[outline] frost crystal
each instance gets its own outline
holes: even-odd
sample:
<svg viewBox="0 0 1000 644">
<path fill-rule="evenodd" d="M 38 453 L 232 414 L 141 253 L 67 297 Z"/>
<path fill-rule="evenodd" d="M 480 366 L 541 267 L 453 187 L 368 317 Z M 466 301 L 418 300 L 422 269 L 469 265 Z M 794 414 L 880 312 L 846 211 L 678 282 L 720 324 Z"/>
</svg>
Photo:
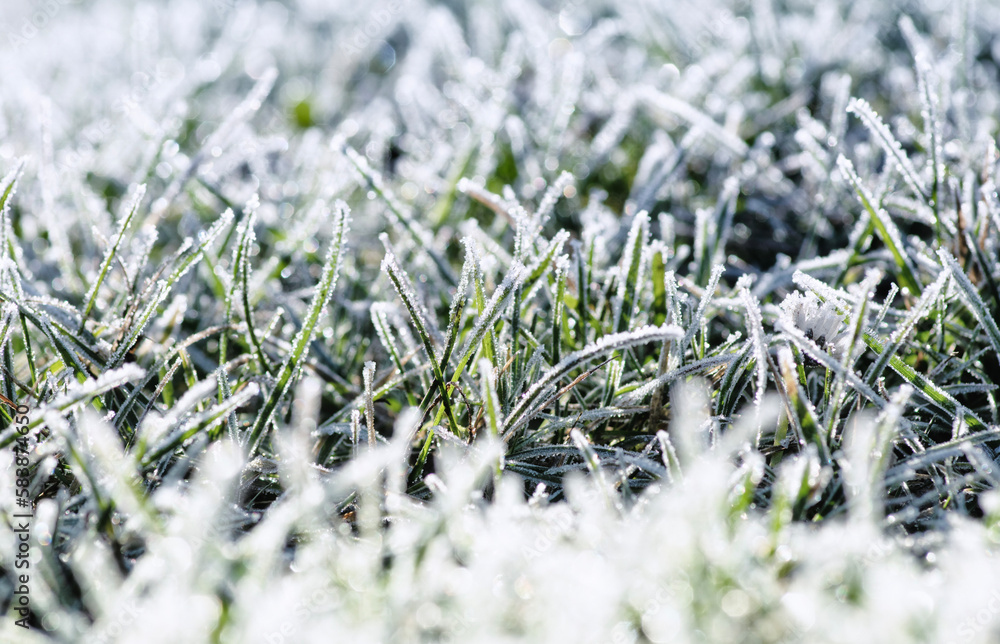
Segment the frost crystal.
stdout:
<svg viewBox="0 0 1000 644">
<path fill-rule="evenodd" d="M 780 308 L 784 319 L 802 331 L 804 335 L 833 357 L 840 358 L 847 349 L 848 331 L 842 317 L 831 302 L 823 302 L 814 294 L 810 292 L 805 293 L 795 292 L 783 299 Z"/>
</svg>

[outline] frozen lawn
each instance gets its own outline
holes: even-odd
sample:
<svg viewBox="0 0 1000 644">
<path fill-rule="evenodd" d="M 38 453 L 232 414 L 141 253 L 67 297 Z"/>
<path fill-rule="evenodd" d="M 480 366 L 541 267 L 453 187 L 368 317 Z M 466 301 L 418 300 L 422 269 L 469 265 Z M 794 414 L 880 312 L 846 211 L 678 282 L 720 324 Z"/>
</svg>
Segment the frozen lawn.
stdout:
<svg viewBox="0 0 1000 644">
<path fill-rule="evenodd" d="M 467 2 L 306 0 L 3 0 L 0 26 L 0 641 L 14 643 L 585 642 L 995 642 L 1000 634 L 1000 511 L 996 385 L 1000 380 L 999 32 L 1000 6 L 993 2 L 471 0 Z"/>
</svg>

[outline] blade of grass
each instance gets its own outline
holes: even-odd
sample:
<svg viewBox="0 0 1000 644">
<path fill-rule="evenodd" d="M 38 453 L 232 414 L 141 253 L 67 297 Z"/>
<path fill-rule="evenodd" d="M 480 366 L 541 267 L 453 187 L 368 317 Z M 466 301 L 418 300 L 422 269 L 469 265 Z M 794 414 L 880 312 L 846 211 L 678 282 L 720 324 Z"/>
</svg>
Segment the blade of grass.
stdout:
<svg viewBox="0 0 1000 644">
<path fill-rule="evenodd" d="M 455 381 L 463 374 L 465 368 L 480 348 L 484 339 L 504 310 L 513 292 L 522 285 L 527 275 L 527 270 L 519 263 L 515 263 L 507 273 L 502 281 L 484 307 L 472 330 L 469 334 L 462 351 L 460 360 L 450 380 Z"/>
<path fill-rule="evenodd" d="M 304 361 L 318 321 L 331 297 L 338 279 L 349 227 L 349 209 L 344 202 L 338 201 L 334 207 L 332 226 L 332 233 L 322 272 L 306 316 L 292 343 L 292 349 L 286 357 L 278 371 L 275 385 L 256 418 L 246 439 L 245 448 L 247 454 L 252 457 L 259 447 L 268 426 L 280 401 L 286 394 L 291 384 L 293 374 L 300 369 Z"/>
<path fill-rule="evenodd" d="M 901 145 L 878 115 L 864 99 L 858 98 L 852 98 L 847 107 L 848 112 L 855 114 L 875 137 L 886 154 L 900 171 L 906 182 L 915 194 L 923 199 L 927 197 L 927 189 Z"/>
<path fill-rule="evenodd" d="M 996 355 L 1000 357 L 1000 332 L 995 319 L 982 299 L 974 285 L 952 255 L 945 249 L 938 249 L 938 255 L 942 264 L 948 269 L 955 280 L 963 297 L 974 316 L 986 333 L 988 339 Z"/>
<path fill-rule="evenodd" d="M 112 245 L 108 247 L 99 269 L 97 278 L 91 286 L 86 297 L 87 301 L 81 316 L 78 331 L 82 331 L 89 315 L 96 300 L 98 292 L 117 254 L 118 250 L 146 192 L 146 185 L 141 183 L 136 190 L 125 216 L 120 224 Z"/>
<path fill-rule="evenodd" d="M 153 287 L 153 295 L 146 300 L 146 304 L 133 323 L 124 340 L 119 345 L 108 361 L 107 368 L 115 368 L 123 362 L 128 352 L 139 338 L 159 306 L 166 298 L 176 284 L 204 254 L 218 237 L 223 229 L 231 223 L 233 219 L 232 211 L 226 210 L 208 230 L 200 234 L 197 246 L 181 255 L 178 260 L 177 265 L 168 278 L 160 280 Z"/>
<path fill-rule="evenodd" d="M 448 365 L 460 334 L 461 324 L 465 306 L 468 300 L 468 294 L 469 284 L 475 271 L 474 262 L 474 252 L 472 248 L 473 240 L 467 237 L 462 240 L 466 248 L 466 256 L 458 286 L 455 292 L 449 311 L 449 322 L 446 334 L 446 344 L 441 360 L 441 365 Z"/>
<path fill-rule="evenodd" d="M 238 408 L 245 405 L 260 392 L 257 383 L 251 382 L 241 389 L 237 391 L 223 403 L 214 405 L 205 411 L 197 413 L 174 430 L 147 451 L 140 449 L 136 454 L 143 469 L 148 469 L 193 437 L 200 431 L 209 430 L 219 423 L 223 422 Z"/>
<path fill-rule="evenodd" d="M 369 449 L 374 449 L 376 444 L 374 420 L 374 406 L 373 383 L 376 367 L 375 361 L 369 361 L 364 364 L 363 374 L 365 405 L 365 412 L 366 428 L 368 439 Z"/>
<path fill-rule="evenodd" d="M 893 257 L 899 273 L 901 285 L 909 290 L 914 296 L 919 296 L 922 289 L 913 272 L 908 255 L 905 253 L 898 229 L 884 209 L 876 206 L 872 196 L 864 186 L 860 178 L 855 171 L 852 163 L 844 155 L 839 155 L 837 160 L 838 166 L 854 189 L 860 202 L 869 214 L 872 222 L 881 240 L 889 250 Z"/>
<path fill-rule="evenodd" d="M 433 373 L 436 385 L 453 432 L 457 435 L 462 436 L 463 432 L 454 414 L 442 365 L 436 355 L 424 308 L 417 299 L 407 274 L 399 265 L 394 254 L 388 247 L 382 263 L 382 271 L 387 275 L 408 312 L 412 323 L 422 343 Z"/>
<path fill-rule="evenodd" d="M 679 327 L 673 326 L 654 327 L 648 326 L 632 331 L 605 336 L 593 343 L 569 355 L 545 372 L 541 378 L 528 389 L 508 415 L 504 436 L 505 440 L 542 410 L 538 404 L 546 401 L 545 393 L 561 379 L 577 368 L 598 357 L 614 351 L 650 342 L 664 341 L 683 337 L 683 332 Z"/>
</svg>

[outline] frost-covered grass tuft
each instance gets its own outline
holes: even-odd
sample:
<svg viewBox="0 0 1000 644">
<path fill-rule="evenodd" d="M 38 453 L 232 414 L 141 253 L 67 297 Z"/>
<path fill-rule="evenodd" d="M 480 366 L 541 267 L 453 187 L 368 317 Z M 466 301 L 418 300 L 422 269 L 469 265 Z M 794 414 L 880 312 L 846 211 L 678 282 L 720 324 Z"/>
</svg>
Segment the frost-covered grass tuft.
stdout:
<svg viewBox="0 0 1000 644">
<path fill-rule="evenodd" d="M 364 6 L 342 0 L 97 0 L 38 3 L 16 0 L 0 11 L 0 388 L 0 641 L 17 643 L 410 641 L 737 642 L 994 642 L 1000 634 L 1000 475 L 1000 342 L 999 51 L 1000 9 L 989 3 L 853 2 L 527 0 L 453 3 L 409 0 Z"/>
</svg>

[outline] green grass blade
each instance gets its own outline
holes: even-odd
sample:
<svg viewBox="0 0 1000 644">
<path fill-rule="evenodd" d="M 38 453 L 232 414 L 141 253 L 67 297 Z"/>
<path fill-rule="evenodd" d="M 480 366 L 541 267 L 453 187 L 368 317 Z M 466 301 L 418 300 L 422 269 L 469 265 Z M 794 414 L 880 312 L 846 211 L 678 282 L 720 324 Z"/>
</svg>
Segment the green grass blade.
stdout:
<svg viewBox="0 0 1000 644">
<path fill-rule="evenodd" d="M 293 376 L 301 367 L 307 355 L 308 346 L 312 340 L 318 321 L 331 297 L 338 279 L 349 227 L 349 210 L 346 204 L 338 201 L 334 208 L 331 239 L 327 252 L 322 273 L 303 323 L 292 343 L 292 348 L 279 369 L 275 386 L 264 403 L 251 428 L 245 445 L 247 453 L 252 456 L 256 451 L 280 401 L 289 389 Z"/>
<path fill-rule="evenodd" d="M 615 322 L 614 327 L 616 332 L 620 333 L 628 329 L 631 320 L 638 305 L 641 289 L 645 280 L 642 278 L 645 250 L 648 244 L 649 226 L 649 217 L 647 212 L 643 211 L 637 214 L 630 229 L 620 266 L 620 274 L 614 310 Z"/>
<path fill-rule="evenodd" d="M 889 360 L 889 366 L 914 387 L 916 392 L 950 416 L 954 417 L 961 414 L 967 424 L 972 428 L 979 428 L 987 426 L 980 418 L 962 405 L 958 401 L 927 378 L 916 371 L 897 356 L 892 356 Z M 864 335 L 865 342 L 872 351 L 879 355 L 884 351 L 883 343 L 866 331 Z"/>
<path fill-rule="evenodd" d="M 488 332 L 492 330 L 493 326 L 504 310 L 512 294 L 523 284 L 528 272 L 520 263 L 515 263 L 511 268 L 486 304 L 475 325 L 470 333 L 461 353 L 461 357 L 451 380 L 457 380 L 462 374 L 466 366 L 476 353 Z"/>
<path fill-rule="evenodd" d="M 481 379 L 481 393 L 483 401 L 487 426 L 490 435 L 496 439 L 504 433 L 504 423 L 496 386 L 496 371 L 492 364 L 486 359 L 481 359 L 479 363 L 479 371 Z"/>
<path fill-rule="evenodd" d="M 838 166 L 845 177 L 853 187 L 859 200 L 870 216 L 872 222 L 882 241 L 889 250 L 899 271 L 901 284 L 913 294 L 919 296 L 922 290 L 919 282 L 914 275 L 909 258 L 904 250 L 899 231 L 885 210 L 877 206 L 855 171 L 852 163 L 841 154 L 837 160 Z"/>
<path fill-rule="evenodd" d="M 995 354 L 1000 357 L 1000 330 L 996 321 L 975 287 L 952 255 L 946 249 L 939 249 L 938 254 L 943 265 L 949 270 L 971 311 L 985 332 Z"/>
<path fill-rule="evenodd" d="M 118 231 L 112 244 L 107 250 L 102 261 L 97 278 L 91 286 L 86 297 L 87 301 L 80 320 L 79 330 L 82 330 L 96 300 L 98 292 L 116 256 L 120 246 L 146 192 L 146 185 L 141 183 L 136 190 L 126 214 L 119 226 Z"/>
<path fill-rule="evenodd" d="M 455 292 L 449 311 L 449 322 L 446 334 L 446 342 L 444 351 L 441 358 L 441 365 L 448 365 L 459 337 L 464 310 L 468 299 L 469 284 L 475 272 L 475 257 L 471 246 L 474 242 L 470 238 L 466 238 L 462 240 L 466 248 L 466 256 L 458 286 Z"/>
</svg>

